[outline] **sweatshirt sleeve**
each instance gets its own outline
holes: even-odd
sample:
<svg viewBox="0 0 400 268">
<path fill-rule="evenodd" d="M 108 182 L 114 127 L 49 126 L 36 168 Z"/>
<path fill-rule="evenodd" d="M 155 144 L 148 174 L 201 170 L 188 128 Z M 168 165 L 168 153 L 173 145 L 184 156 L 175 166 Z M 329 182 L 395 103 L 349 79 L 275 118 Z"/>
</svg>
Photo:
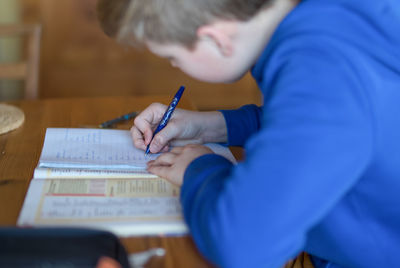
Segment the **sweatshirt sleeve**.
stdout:
<svg viewBox="0 0 400 268">
<path fill-rule="evenodd" d="M 228 134 L 228 146 L 244 146 L 245 142 L 249 139 L 249 137 L 260 129 L 262 110 L 261 108 L 253 104 L 245 105 L 238 109 L 234 110 L 220 110 L 224 116 L 227 128 Z"/>
<path fill-rule="evenodd" d="M 193 161 L 186 170 L 181 193 L 181 199 L 185 217 L 197 246 L 204 256 L 220 267 L 279 267 L 302 250 L 305 244 L 307 232 L 321 220 L 358 180 L 370 161 L 373 140 L 372 135 L 373 130 L 369 100 L 358 77 L 357 71 L 346 58 L 327 45 L 314 48 L 298 50 L 291 54 L 285 51 L 274 64 L 265 69 L 261 85 L 264 95 L 269 96 L 264 102 L 263 115 L 260 129 L 246 143 L 246 160 L 235 165 L 218 155 L 205 155 Z M 237 139 L 237 143 L 243 143 L 244 139 Z M 242 137 L 250 136 L 244 133 Z"/>
</svg>

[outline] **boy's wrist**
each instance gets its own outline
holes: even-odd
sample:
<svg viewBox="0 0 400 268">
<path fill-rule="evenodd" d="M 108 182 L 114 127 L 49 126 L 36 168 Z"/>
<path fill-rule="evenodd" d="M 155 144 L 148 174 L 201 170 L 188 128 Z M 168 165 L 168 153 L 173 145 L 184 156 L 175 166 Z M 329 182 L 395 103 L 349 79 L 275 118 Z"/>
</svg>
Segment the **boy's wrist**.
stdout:
<svg viewBox="0 0 400 268">
<path fill-rule="evenodd" d="M 213 111 L 211 112 L 200 112 L 201 117 L 199 122 L 201 129 L 200 134 L 201 132 L 201 139 L 202 143 L 227 143 L 227 130 L 226 123 L 224 117 L 222 113 L 218 111 Z"/>
</svg>

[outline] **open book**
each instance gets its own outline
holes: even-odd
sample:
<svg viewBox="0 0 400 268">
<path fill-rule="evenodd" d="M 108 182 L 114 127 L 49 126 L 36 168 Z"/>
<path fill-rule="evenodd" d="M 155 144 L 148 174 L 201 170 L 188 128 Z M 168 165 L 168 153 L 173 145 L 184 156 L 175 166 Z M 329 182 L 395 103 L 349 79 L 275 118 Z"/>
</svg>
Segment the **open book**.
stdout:
<svg viewBox="0 0 400 268">
<path fill-rule="evenodd" d="M 167 181 L 147 172 L 146 167 L 147 162 L 158 157 L 154 155 L 145 156 L 143 151 L 136 149 L 133 145 L 129 131 L 121 130 L 93 129 L 49 128 L 46 132 L 45 140 L 39 162 L 28 190 L 17 224 L 21 226 L 71 226 L 100 228 L 109 230 L 121 236 L 162 234 L 175 235 L 187 233 L 188 229 L 183 220 L 179 199 L 180 189 Z M 228 148 L 217 144 L 207 144 L 213 151 L 235 161 Z"/>
</svg>

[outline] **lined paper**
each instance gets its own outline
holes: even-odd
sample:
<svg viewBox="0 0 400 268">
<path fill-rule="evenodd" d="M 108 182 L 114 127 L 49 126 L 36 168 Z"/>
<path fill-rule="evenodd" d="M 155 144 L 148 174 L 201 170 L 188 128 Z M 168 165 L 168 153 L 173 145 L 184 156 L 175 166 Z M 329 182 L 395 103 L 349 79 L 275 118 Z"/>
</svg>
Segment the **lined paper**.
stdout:
<svg viewBox="0 0 400 268">
<path fill-rule="evenodd" d="M 84 167 L 90 169 L 108 169 L 145 170 L 147 162 L 156 158 L 159 154 L 153 154 L 145 156 L 144 151 L 138 149 L 134 147 L 129 131 L 122 130 L 67 128 L 47 128 L 43 149 L 39 162 L 39 167 L 74 168 Z"/>
</svg>

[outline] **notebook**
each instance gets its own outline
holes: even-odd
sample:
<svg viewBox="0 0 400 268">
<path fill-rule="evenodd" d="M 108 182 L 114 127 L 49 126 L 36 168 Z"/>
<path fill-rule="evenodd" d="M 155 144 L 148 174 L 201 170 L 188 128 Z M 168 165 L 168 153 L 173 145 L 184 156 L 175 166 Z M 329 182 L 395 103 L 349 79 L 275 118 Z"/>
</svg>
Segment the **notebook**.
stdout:
<svg viewBox="0 0 400 268">
<path fill-rule="evenodd" d="M 120 236 L 151 235 L 179 235 L 188 233 L 188 229 L 183 219 L 181 206 L 179 200 L 180 188 L 146 171 L 146 163 L 159 155 L 155 154 L 145 156 L 142 150 L 136 149 L 133 145 L 129 131 L 123 130 L 96 129 L 48 128 L 46 133 L 41 155 L 29 187 L 17 224 L 21 226 L 42 226 L 87 227 L 108 230 Z M 234 158 L 228 148 L 218 144 L 207 144 L 214 152 L 223 155 L 234 162 Z"/>
</svg>

